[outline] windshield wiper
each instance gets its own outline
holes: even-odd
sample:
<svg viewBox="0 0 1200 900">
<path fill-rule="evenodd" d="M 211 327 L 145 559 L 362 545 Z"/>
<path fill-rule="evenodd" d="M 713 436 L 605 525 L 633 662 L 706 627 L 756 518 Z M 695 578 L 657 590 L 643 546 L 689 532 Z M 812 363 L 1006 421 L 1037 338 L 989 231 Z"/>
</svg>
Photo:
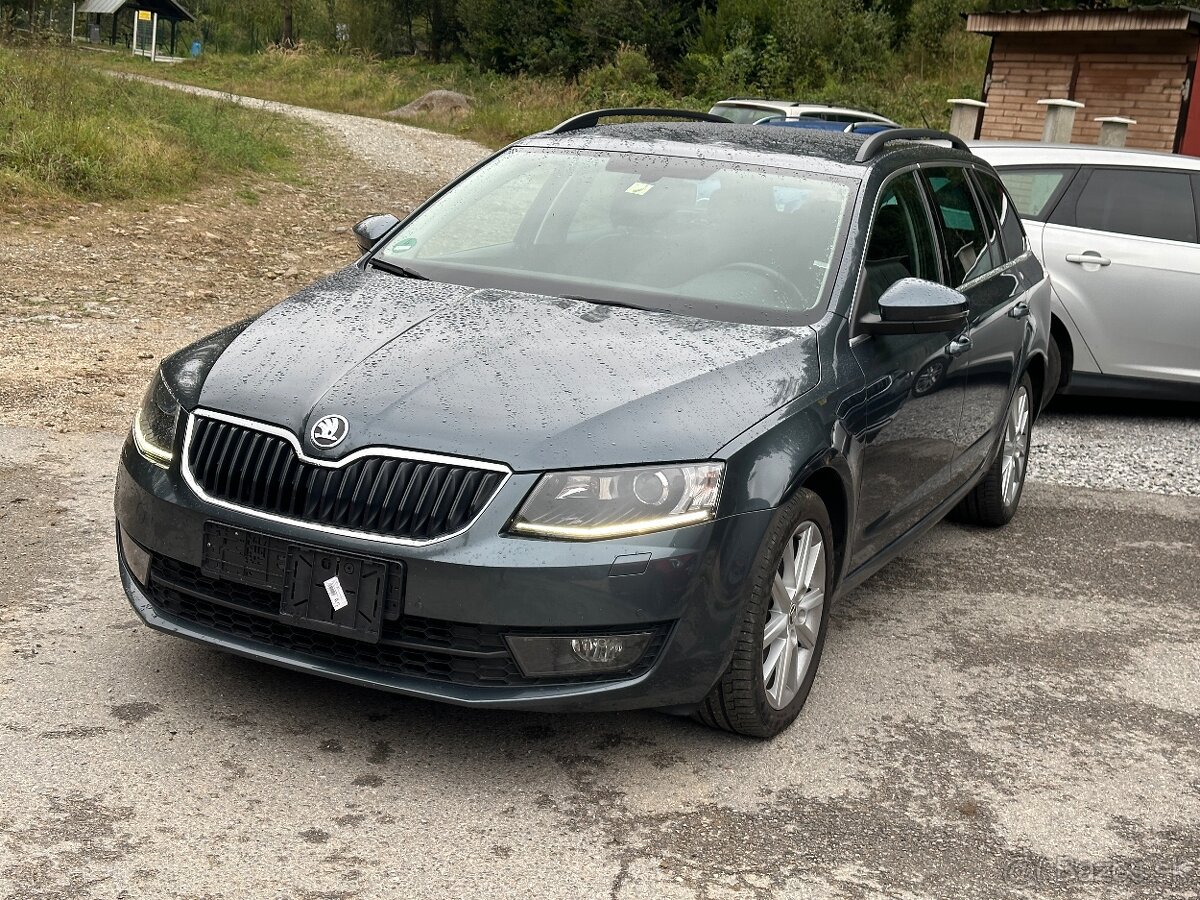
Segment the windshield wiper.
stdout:
<svg viewBox="0 0 1200 900">
<path fill-rule="evenodd" d="M 585 302 L 597 305 L 639 310 L 670 314 L 670 310 L 663 308 L 643 305 L 620 301 L 600 299 L 578 295 L 555 295 L 565 299 Z"/>
<path fill-rule="evenodd" d="M 431 280 L 426 276 L 413 270 L 374 258 L 369 262 L 372 266 L 397 275 L 418 280 Z"/>
</svg>

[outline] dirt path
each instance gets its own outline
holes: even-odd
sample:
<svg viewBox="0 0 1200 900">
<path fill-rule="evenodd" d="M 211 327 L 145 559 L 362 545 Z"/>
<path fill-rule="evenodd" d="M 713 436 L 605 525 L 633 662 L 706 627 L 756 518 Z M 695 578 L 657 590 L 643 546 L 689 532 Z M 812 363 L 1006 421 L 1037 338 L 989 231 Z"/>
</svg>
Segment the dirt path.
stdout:
<svg viewBox="0 0 1200 900">
<path fill-rule="evenodd" d="M 326 131 L 343 145 L 348 152 L 386 171 L 400 172 L 409 177 L 428 178 L 442 184 L 493 151 L 474 142 L 407 125 L 367 117 L 335 113 L 250 97 L 128 73 L 111 73 L 119 76 L 195 95 L 226 101 L 299 119 Z"/>
</svg>

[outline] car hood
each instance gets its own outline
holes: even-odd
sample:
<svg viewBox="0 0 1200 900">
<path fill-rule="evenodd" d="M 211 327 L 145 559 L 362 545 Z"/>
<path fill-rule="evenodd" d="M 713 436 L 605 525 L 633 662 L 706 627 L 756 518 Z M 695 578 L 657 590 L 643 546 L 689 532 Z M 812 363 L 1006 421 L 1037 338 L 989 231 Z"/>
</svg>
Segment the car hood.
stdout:
<svg viewBox="0 0 1200 900">
<path fill-rule="evenodd" d="M 351 267 L 301 291 L 247 325 L 213 363 L 199 396 L 200 407 L 283 426 L 297 434 L 307 455 L 333 460 L 363 447 L 381 445 L 502 462 L 519 471 L 706 458 L 746 428 L 816 384 L 819 375 L 813 329 L 736 324 L 543 296 L 422 281 Z M 337 413 L 350 422 L 347 438 L 331 451 L 313 446 L 308 431 L 322 416 Z"/>
</svg>

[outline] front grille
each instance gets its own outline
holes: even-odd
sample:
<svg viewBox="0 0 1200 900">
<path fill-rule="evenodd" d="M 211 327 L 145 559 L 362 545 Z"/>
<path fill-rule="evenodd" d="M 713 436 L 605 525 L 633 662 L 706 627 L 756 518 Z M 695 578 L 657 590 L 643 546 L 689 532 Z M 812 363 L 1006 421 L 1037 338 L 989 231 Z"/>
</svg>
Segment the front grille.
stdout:
<svg viewBox="0 0 1200 900">
<path fill-rule="evenodd" d="M 652 666 L 667 639 L 667 625 L 648 626 L 655 632 L 646 651 L 634 668 L 624 673 L 587 676 L 531 678 L 523 675 L 507 648 L 503 634 L 562 630 L 502 628 L 409 616 L 384 622 L 381 639 L 377 644 L 297 627 L 279 619 L 280 593 L 266 588 L 252 587 L 206 576 L 199 568 L 155 555 L 151 568 L 148 595 L 154 606 L 163 613 L 231 636 L 252 640 L 293 653 L 385 674 L 410 676 L 462 685 L 485 686 L 512 686 L 591 682 L 631 678 L 645 673 Z"/>
<path fill-rule="evenodd" d="M 366 456 L 336 468 L 308 463 L 299 458 L 292 444 L 285 438 L 231 422 L 196 416 L 185 460 L 193 479 L 207 496 L 248 510 L 345 530 L 418 542 L 434 541 L 462 530 L 483 510 L 505 480 L 501 471 L 391 456 Z"/>
</svg>

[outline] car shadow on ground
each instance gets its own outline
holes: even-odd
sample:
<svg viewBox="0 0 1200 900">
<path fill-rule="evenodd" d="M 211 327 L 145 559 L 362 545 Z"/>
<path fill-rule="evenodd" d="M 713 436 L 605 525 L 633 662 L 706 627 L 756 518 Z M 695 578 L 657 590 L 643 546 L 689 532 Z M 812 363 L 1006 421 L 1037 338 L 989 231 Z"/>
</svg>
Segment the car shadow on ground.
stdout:
<svg viewBox="0 0 1200 900">
<path fill-rule="evenodd" d="M 1083 418 L 1100 416 L 1151 419 L 1189 419 L 1200 418 L 1200 398 L 1196 402 L 1134 399 L 1105 397 L 1057 395 L 1046 408 L 1047 413 Z"/>
</svg>

